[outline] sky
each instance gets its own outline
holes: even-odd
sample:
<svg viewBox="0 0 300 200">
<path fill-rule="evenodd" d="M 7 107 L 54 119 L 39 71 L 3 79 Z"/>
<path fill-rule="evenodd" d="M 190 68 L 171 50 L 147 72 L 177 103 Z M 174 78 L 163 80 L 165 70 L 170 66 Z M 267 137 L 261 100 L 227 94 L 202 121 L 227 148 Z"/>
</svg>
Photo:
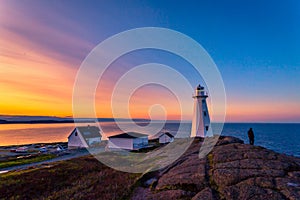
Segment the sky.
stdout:
<svg viewBox="0 0 300 200">
<path fill-rule="evenodd" d="M 280 1 L 241 1 L 237 0 L 219 1 L 94 1 L 76 0 L 72 1 L 60 0 L 47 1 L 43 0 L 36 1 L 30 0 L 19 1 L 13 0 L 1 0 L 0 8 L 0 115 L 72 116 L 72 95 L 78 69 L 90 51 L 107 38 L 126 30 L 143 27 L 161 27 L 171 29 L 185 34 L 201 44 L 215 62 L 222 76 L 226 93 L 226 122 L 300 122 L 300 2 L 296 0 Z M 182 116 L 187 120 L 191 119 L 193 107 L 192 91 L 183 91 L 192 94 L 179 101 L 173 89 L 160 86 L 156 84 L 150 84 L 139 87 L 132 95 L 129 101 L 128 112 L 125 108 L 121 98 L 112 107 L 111 102 L 112 90 L 122 75 L 137 65 L 148 63 L 161 63 L 175 69 L 186 77 L 192 86 L 197 86 L 199 82 L 205 85 L 202 79 L 187 61 L 171 53 L 157 50 L 146 49 L 122 56 L 112 63 L 99 83 L 95 96 L 96 113 L 98 117 L 113 117 L 112 108 L 116 108 L 120 111 L 117 117 L 123 117 L 129 115 L 134 118 L 178 119 Z M 175 80 L 174 88 L 182 88 Z M 159 71 L 151 72 L 151 75 L 164 73 Z M 157 107 L 158 103 L 164 107 Z"/>
</svg>

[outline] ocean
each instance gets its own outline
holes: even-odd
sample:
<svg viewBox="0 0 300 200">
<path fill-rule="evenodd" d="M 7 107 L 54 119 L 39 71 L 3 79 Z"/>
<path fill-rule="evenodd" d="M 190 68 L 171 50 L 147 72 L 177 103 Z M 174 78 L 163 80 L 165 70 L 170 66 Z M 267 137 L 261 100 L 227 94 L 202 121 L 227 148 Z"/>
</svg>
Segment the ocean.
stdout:
<svg viewBox="0 0 300 200">
<path fill-rule="evenodd" d="M 274 123 L 226 123 L 224 127 L 221 135 L 232 136 L 242 139 L 246 143 L 248 143 L 247 131 L 251 127 L 253 128 L 255 136 L 255 145 L 261 146 L 279 152 L 300 157 L 300 124 Z M 38 143 L 62 142 L 66 142 L 70 133 L 74 128 L 74 124 L 0 124 L 0 146 L 15 145 Z M 113 122 L 105 122 L 101 124 L 106 136 L 118 134 L 120 131 Z M 179 125 L 178 123 L 166 123 L 162 131 L 168 131 L 175 134 L 177 132 Z M 187 135 L 190 133 L 191 123 L 184 123 L 181 130 L 185 133 L 179 133 L 182 135 Z"/>
<path fill-rule="evenodd" d="M 300 157 L 300 124 L 274 123 L 226 123 L 223 129 L 222 135 L 227 135 L 236 137 L 242 139 L 245 143 L 249 143 L 248 138 L 247 132 L 251 126 L 254 132 L 255 138 L 255 145 L 261 146 L 266 148 L 271 149 L 277 152 L 283 153 Z"/>
</svg>

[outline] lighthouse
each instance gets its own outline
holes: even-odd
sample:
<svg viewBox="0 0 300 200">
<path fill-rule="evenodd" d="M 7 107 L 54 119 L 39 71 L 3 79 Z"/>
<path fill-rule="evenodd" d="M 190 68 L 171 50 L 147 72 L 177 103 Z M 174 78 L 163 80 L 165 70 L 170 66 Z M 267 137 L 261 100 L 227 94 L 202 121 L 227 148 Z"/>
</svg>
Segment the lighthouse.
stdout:
<svg viewBox="0 0 300 200">
<path fill-rule="evenodd" d="M 191 133 L 191 137 L 201 137 L 203 138 L 208 136 L 212 136 L 210 125 L 210 120 L 206 99 L 208 96 L 207 92 L 203 89 L 205 88 L 199 84 L 195 91 L 195 95 L 193 96 L 194 100 L 194 105 L 193 116 Z"/>
</svg>

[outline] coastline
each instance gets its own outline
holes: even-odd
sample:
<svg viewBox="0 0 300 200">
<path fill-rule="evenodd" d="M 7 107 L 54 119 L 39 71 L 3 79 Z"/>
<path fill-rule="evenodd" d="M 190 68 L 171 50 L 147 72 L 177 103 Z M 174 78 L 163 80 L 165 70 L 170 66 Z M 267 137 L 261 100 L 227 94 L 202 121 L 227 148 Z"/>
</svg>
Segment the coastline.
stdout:
<svg viewBox="0 0 300 200">
<path fill-rule="evenodd" d="M 93 157 L 89 155 L 64 161 L 49 163 L 45 165 L 30 167 L 24 170 L 0 174 L 0 197 L 12 198 L 17 196 L 31 198 L 35 195 L 45 198 L 56 197 L 56 199 L 69 198 L 74 198 L 74 195 L 80 195 L 82 199 L 90 197 L 97 199 L 104 193 L 108 195 L 117 195 L 118 199 L 131 199 L 135 200 L 146 199 L 209 199 L 213 200 L 228 199 L 246 199 L 250 198 L 261 199 L 290 199 L 292 200 L 300 198 L 300 158 L 284 155 L 262 147 L 249 145 L 237 138 L 225 136 L 221 136 L 215 147 L 205 158 L 199 159 L 198 155 L 201 142 L 196 138 L 192 144 L 184 154 L 175 162 L 160 170 L 143 174 L 132 174 L 116 171 L 103 165 Z M 115 188 L 107 187 L 103 187 L 103 185 L 113 185 L 116 184 L 120 193 L 114 194 Z M 43 177 L 55 177 L 55 179 L 45 182 L 40 179 Z M 56 187 L 57 183 L 65 187 Z M 35 194 L 30 188 L 39 192 Z M 15 184 L 22 179 L 21 184 Z M 101 186 L 101 188 L 95 187 L 96 185 Z M 128 184 L 118 184 L 126 182 Z M 77 190 L 78 186 L 82 189 Z M 125 176 L 127 181 L 123 180 Z M 39 190 L 35 189 L 37 186 Z"/>
</svg>

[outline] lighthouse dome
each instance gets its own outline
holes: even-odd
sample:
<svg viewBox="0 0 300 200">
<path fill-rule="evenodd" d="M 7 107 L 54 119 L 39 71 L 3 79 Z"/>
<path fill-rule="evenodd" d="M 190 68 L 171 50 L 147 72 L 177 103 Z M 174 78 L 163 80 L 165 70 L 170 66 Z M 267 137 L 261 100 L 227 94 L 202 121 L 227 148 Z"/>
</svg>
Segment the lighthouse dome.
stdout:
<svg viewBox="0 0 300 200">
<path fill-rule="evenodd" d="M 203 90 L 205 88 L 199 84 L 196 89 L 197 90 Z"/>
</svg>

